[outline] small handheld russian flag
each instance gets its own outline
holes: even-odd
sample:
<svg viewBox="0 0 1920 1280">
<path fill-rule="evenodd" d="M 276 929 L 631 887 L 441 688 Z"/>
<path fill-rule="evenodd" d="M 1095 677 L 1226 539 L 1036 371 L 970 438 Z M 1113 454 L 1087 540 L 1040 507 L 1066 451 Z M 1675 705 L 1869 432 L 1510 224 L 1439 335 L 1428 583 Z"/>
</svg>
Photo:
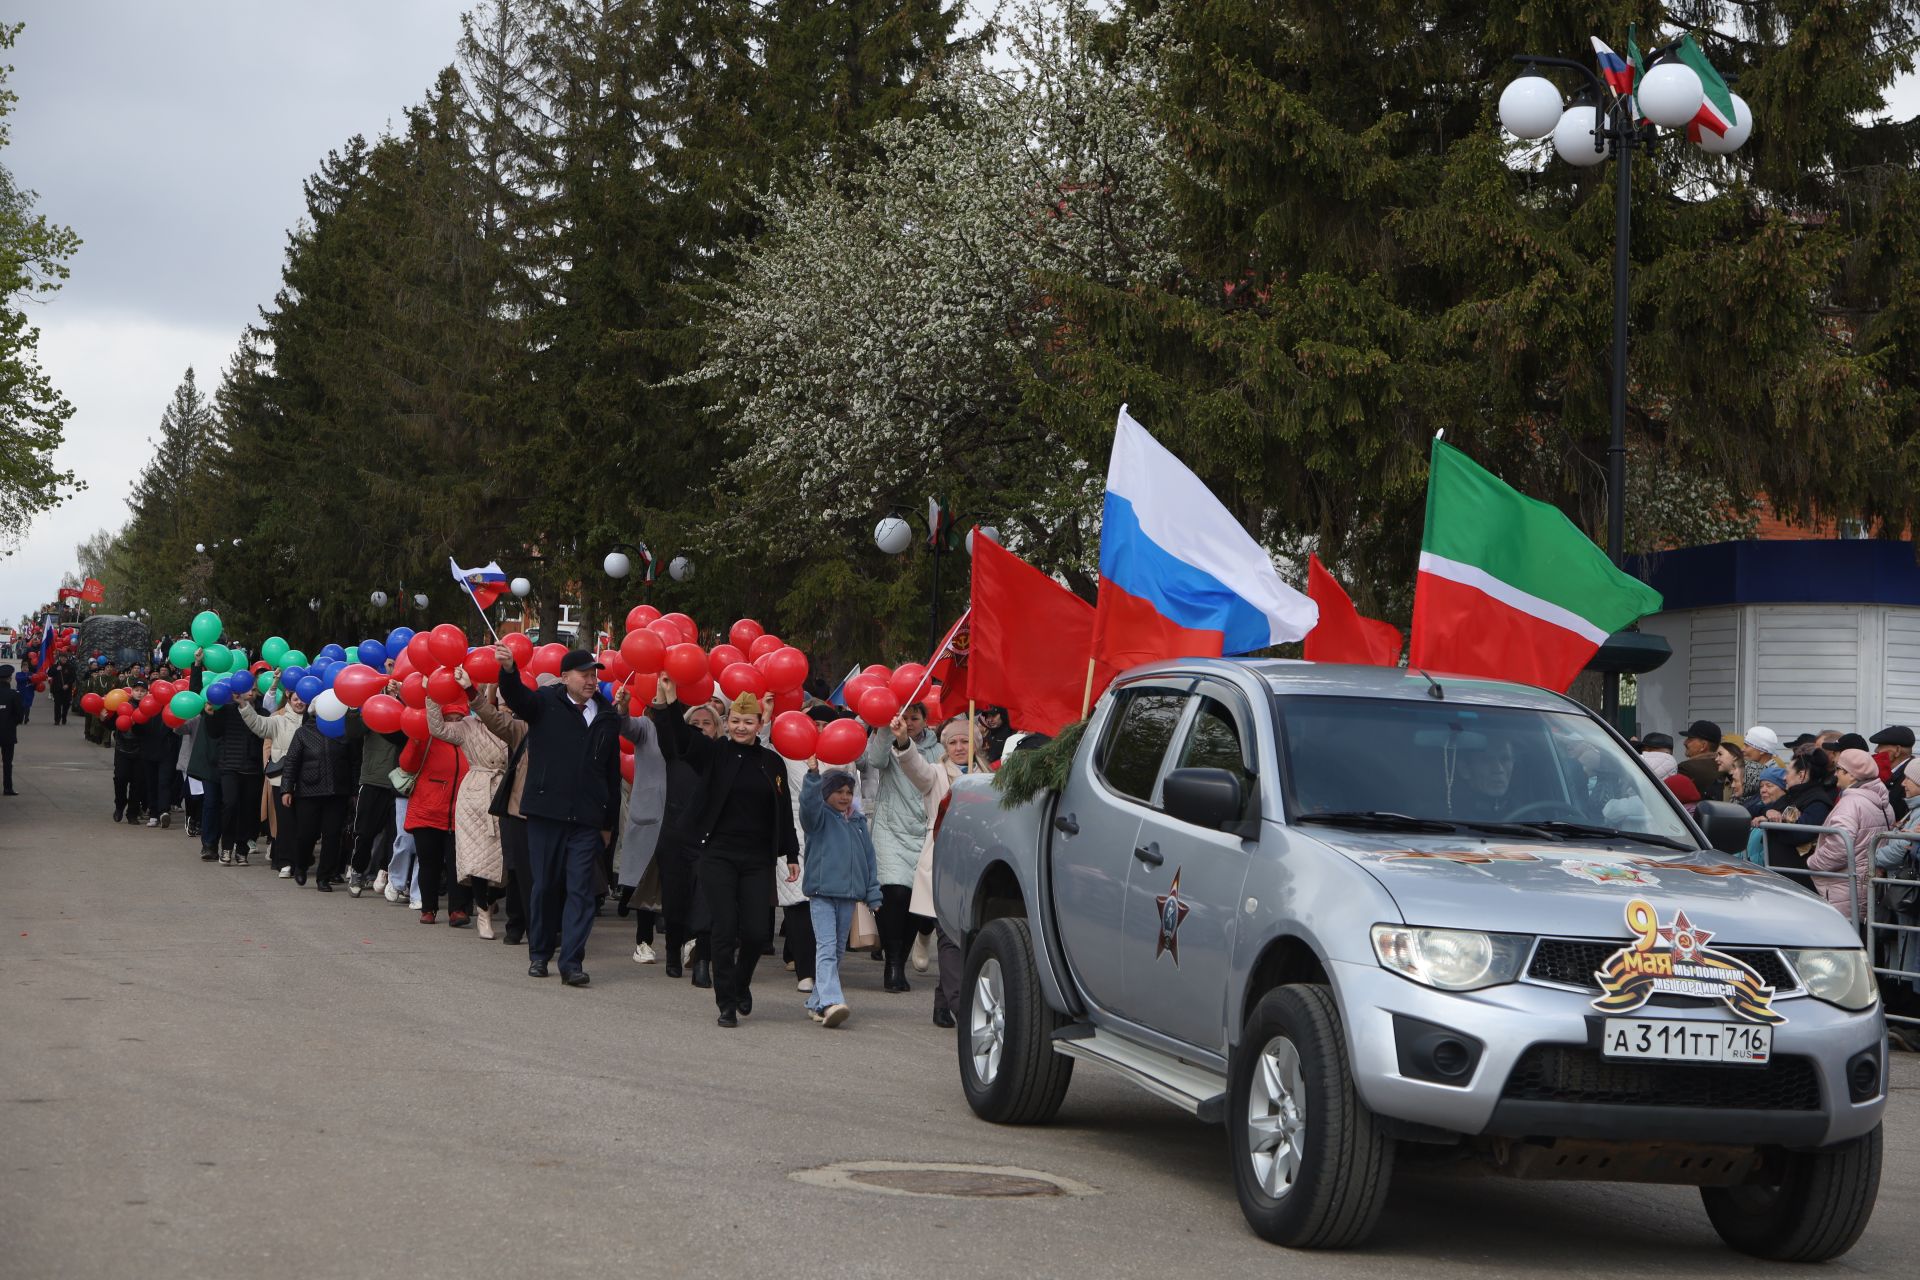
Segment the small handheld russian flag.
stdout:
<svg viewBox="0 0 1920 1280">
<path fill-rule="evenodd" d="M 1625 96 L 1633 93 L 1634 68 L 1604 42 L 1597 37 L 1591 37 L 1600 70 L 1607 84 L 1617 96 Z"/>
</svg>

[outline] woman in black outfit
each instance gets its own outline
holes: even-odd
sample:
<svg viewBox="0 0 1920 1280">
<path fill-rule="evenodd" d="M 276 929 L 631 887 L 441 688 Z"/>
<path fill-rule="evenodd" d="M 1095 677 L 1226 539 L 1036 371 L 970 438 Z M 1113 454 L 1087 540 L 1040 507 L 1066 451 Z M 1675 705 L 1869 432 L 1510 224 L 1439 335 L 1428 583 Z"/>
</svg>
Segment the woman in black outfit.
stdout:
<svg viewBox="0 0 1920 1280">
<path fill-rule="evenodd" d="M 758 740 L 764 717 L 759 702 L 745 694 L 730 709 L 725 737 L 710 741 L 686 722 L 684 705 L 657 703 L 651 710 L 665 759 L 692 765 L 699 787 L 690 804 L 687 830 L 699 850 L 698 880 L 711 917 L 712 976 L 720 1027 L 737 1027 L 738 1016 L 752 1013 L 751 979 L 764 947 L 770 942 L 775 864 L 784 859 L 789 878 L 797 877 L 799 848 L 784 760 Z M 663 679 L 660 699 L 674 697 L 670 682 Z"/>
<path fill-rule="evenodd" d="M 1757 817 L 1755 821 L 1787 822 L 1810 826 L 1824 826 L 1839 795 L 1833 766 L 1827 753 L 1816 750 L 1793 759 L 1788 765 L 1786 790 L 1778 801 Z M 1793 832 L 1767 831 L 1766 836 L 1767 864 L 1813 893 L 1819 891 L 1812 878 L 1805 873 L 1807 856 L 1812 852 L 1817 838 Z"/>
<path fill-rule="evenodd" d="M 320 892 L 332 892 L 332 881 L 342 874 L 345 860 L 344 833 L 354 778 L 350 759 L 351 745 L 343 738 L 330 737 L 319 730 L 314 711 L 306 709 L 284 758 L 279 802 L 289 813 L 282 820 L 283 829 L 291 828 L 289 859 L 296 883 L 304 885 L 316 842 L 321 850 L 314 885 Z"/>
</svg>

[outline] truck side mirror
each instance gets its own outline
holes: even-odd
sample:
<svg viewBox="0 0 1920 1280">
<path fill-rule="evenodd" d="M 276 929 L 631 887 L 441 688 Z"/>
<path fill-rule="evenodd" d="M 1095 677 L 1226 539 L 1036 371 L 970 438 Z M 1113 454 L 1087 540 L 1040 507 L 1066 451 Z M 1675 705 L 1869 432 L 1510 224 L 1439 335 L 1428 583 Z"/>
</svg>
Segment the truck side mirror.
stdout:
<svg viewBox="0 0 1920 1280">
<path fill-rule="evenodd" d="M 1695 820 L 1714 849 L 1733 855 L 1743 855 L 1746 849 L 1751 829 L 1751 815 L 1740 805 L 1726 802 L 1704 801 L 1696 805 Z"/>
<path fill-rule="evenodd" d="M 1161 787 L 1164 811 L 1177 820 L 1210 830 L 1220 830 L 1239 822 L 1242 815 L 1243 799 L 1241 779 L 1227 770 L 1215 768 L 1181 768 L 1167 774 Z"/>
</svg>

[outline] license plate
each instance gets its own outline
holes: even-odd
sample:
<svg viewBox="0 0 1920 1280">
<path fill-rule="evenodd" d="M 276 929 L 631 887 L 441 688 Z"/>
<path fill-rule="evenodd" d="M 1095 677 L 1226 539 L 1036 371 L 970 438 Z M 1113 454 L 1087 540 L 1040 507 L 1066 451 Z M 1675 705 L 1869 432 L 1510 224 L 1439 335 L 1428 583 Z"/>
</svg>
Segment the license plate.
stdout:
<svg viewBox="0 0 1920 1280">
<path fill-rule="evenodd" d="M 1764 1025 L 1667 1020 L 1611 1018 L 1604 1020 L 1601 1051 L 1606 1058 L 1747 1064 L 1764 1064 L 1770 1060 L 1773 1027 Z"/>
</svg>

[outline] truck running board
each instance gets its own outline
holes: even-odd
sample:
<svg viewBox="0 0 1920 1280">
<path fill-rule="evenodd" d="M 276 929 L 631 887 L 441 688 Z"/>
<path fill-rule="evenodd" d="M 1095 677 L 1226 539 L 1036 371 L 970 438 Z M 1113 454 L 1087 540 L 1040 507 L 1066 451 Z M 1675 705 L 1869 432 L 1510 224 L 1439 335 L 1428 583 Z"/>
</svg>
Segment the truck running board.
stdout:
<svg viewBox="0 0 1920 1280">
<path fill-rule="evenodd" d="M 1055 1031 L 1051 1040 L 1055 1052 L 1105 1067 L 1207 1123 L 1221 1123 L 1225 1114 L 1226 1081 L 1213 1071 L 1081 1022 Z"/>
</svg>

